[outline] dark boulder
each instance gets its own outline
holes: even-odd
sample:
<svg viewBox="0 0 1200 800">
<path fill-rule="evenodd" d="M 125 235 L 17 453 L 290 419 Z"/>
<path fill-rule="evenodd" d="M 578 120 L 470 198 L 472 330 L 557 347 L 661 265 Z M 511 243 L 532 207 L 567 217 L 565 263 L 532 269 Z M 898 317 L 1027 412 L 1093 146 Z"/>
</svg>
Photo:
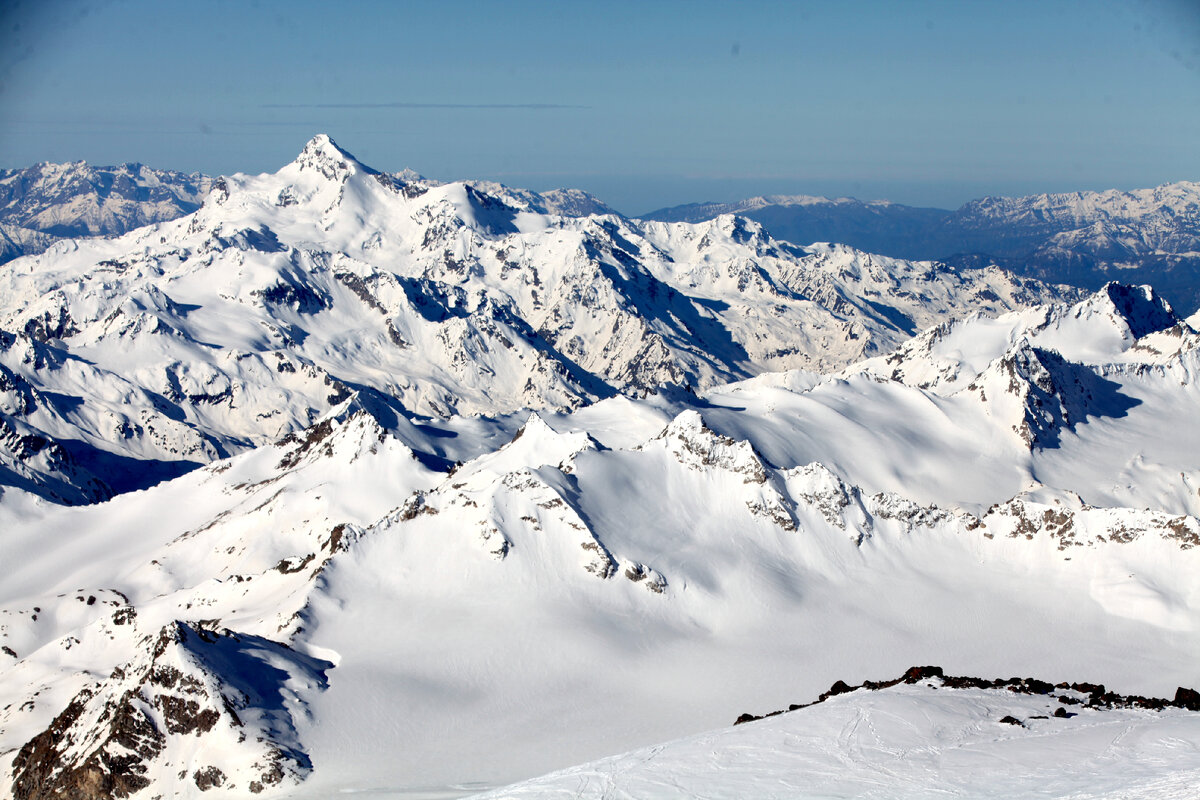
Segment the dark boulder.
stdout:
<svg viewBox="0 0 1200 800">
<path fill-rule="evenodd" d="M 903 681 L 908 684 L 914 684 L 922 680 L 933 678 L 942 678 L 944 674 L 943 669 L 938 666 L 915 666 L 908 669 L 903 677 Z"/>
<path fill-rule="evenodd" d="M 1200 692 L 1190 688 L 1178 687 L 1173 703 L 1174 706 L 1187 709 L 1193 711 L 1200 711 Z"/>
</svg>

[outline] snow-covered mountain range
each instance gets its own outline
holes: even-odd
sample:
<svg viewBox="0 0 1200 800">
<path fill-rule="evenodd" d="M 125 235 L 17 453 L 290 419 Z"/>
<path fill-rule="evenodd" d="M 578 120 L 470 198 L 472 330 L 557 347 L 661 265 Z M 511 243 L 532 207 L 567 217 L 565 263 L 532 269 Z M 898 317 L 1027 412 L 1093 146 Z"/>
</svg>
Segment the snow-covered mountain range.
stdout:
<svg viewBox="0 0 1200 800">
<path fill-rule="evenodd" d="M 728 204 L 695 204 L 649 212 L 647 219 L 698 222 L 729 212 L 760 221 L 775 237 L 802 244 L 814 241 L 834 241 L 901 258 L 938 259 L 962 268 L 997 264 L 1022 275 L 1094 289 L 1111 280 L 1151 284 L 1178 307 L 1191 312 L 1200 306 L 1200 183 L 1184 181 L 1141 190 L 1043 194 L 1017 198 L 989 197 L 969 202 L 955 211 L 910 207 L 892 203 L 800 196 L 759 197 Z"/>
<path fill-rule="evenodd" d="M 1200 305 L 1200 183 L 1183 181 L 1150 189 L 1043 194 L 1020 197 L 986 197 L 969 202 L 955 211 L 907 206 L 893 202 L 792 195 L 761 196 L 730 203 L 696 203 L 648 212 L 644 220 L 702 223 L 730 213 L 760 222 L 774 238 L 802 245 L 817 242 L 837 242 L 867 252 L 903 259 L 938 260 L 962 269 L 997 265 L 1023 276 L 1095 290 L 1110 280 L 1152 284 L 1180 310 L 1191 312 Z M 60 237 L 120 234 L 149 223 L 170 220 L 195 211 L 211 187 L 214 179 L 201 174 L 152 169 L 139 164 L 100 168 L 74 162 L 0 171 L 0 263 L 21 255 L 39 253 Z M 531 209 L 556 216 L 621 215 L 594 196 L 571 188 L 539 193 L 513 189 L 485 181 L 465 181 L 485 195 L 505 194 Z M 409 169 L 391 176 L 401 182 L 439 186 Z"/>
<path fill-rule="evenodd" d="M 1166 698 L 1200 682 L 1200 463 L 1200 313 L 1184 320 L 1152 288 L 1110 283 L 1090 296 L 989 270 L 959 274 L 936 263 L 900 261 L 833 245 L 796 248 L 737 216 L 696 224 L 631 221 L 609 213 L 563 216 L 546 196 L 477 183 L 442 184 L 374 171 L 322 136 L 276 174 L 220 178 L 198 211 L 109 239 L 66 240 L 0 268 L 1 540 L 7 569 L 0 581 L 0 784 L 16 798 L 200 796 L 458 796 L 724 726 L 739 716 L 932 662 L 957 675 L 1026 675 Z M 815 708 L 587 767 L 500 796 L 551 796 L 617 764 L 650 787 L 695 768 L 698 751 L 753 754 L 764 770 L 787 741 L 818 777 L 842 756 L 860 760 L 847 785 L 866 786 L 883 756 L 901 745 L 924 754 L 884 798 L 969 747 L 999 755 L 1051 746 L 1037 768 L 1095 780 L 1062 786 L 1150 792 L 1154 763 L 1195 772 L 1196 723 L 1181 710 L 1122 709 L 1039 727 L 1058 700 L 929 682 L 842 694 Z M 822 749 L 800 729 L 849 732 Z M 1109 731 L 1107 772 L 1086 760 Z M 1031 727 L 998 726 L 1001 706 Z M 960 789 L 983 775 L 959 770 Z"/>
<path fill-rule="evenodd" d="M 92 166 L 80 161 L 61 164 L 43 162 L 27 168 L 0 170 L 0 264 L 22 255 L 39 254 L 57 239 L 93 236 L 115 236 L 152 223 L 176 219 L 199 209 L 215 180 L 204 174 L 155 169 L 137 163 L 114 166 Z M 538 212 L 569 216 L 585 216 L 595 214 L 619 214 L 594 196 L 576 189 L 561 189 L 538 193 L 504 187 L 485 181 L 469 181 L 483 192 L 507 191 Z M 393 175 L 400 181 L 440 185 L 408 169 Z"/>
<path fill-rule="evenodd" d="M 899 261 L 832 245 L 801 248 L 773 240 L 756 224 L 730 215 L 699 225 L 638 222 L 608 214 L 569 218 L 546 210 L 585 201 L 565 191 L 549 197 L 488 184 L 435 184 L 378 173 L 322 137 L 316 137 L 293 163 L 273 175 L 223 177 L 195 213 L 111 239 L 63 240 L 43 254 L 11 262 L 0 274 L 0 421 L 6 433 L 0 463 L 14 483 L 61 501 L 88 502 L 262 444 L 305 427 L 355 393 L 402 415 L 501 414 L 524 409 L 563 409 L 622 393 L 641 395 L 671 385 L 697 390 L 771 370 L 802 368 L 828 370 L 889 350 L 920 328 L 973 311 L 998 312 L 1077 294 L 992 270 L 958 273 L 935 263 Z"/>
<path fill-rule="evenodd" d="M 151 223 L 177 218 L 198 208 L 211 187 L 212 179 L 206 175 L 154 169 L 139 163 L 97 168 L 80 161 L 63 164 L 44 162 L 25 169 L 0 170 L 0 263 L 22 255 L 41 252 L 55 240 L 66 237 L 117 235 Z"/>
<path fill-rule="evenodd" d="M 956 672 L 1102 681 L 1121 691 L 1163 695 L 1195 682 L 1200 531 L 1195 408 L 1200 336 L 1148 294 L 1114 287 L 1081 303 L 970 319 L 931 330 L 890 361 L 879 357 L 830 377 L 794 372 L 759 377 L 694 396 L 614 397 L 571 412 L 531 415 L 515 435 L 503 435 L 504 420 L 460 419 L 386 427 L 353 397 L 301 434 L 97 506 L 59 507 L 11 489 L 0 506 L 8 553 L 23 567 L 0 582 L 5 690 L 0 749 L 19 796 L 40 797 L 98 774 L 110 783 L 164 794 L 206 787 L 222 796 L 295 785 L 312 797 L 350 788 L 465 791 L 724 724 L 744 710 L 774 708 L 783 693 L 815 693 L 835 679 L 894 674 L 913 661 L 940 661 Z M 456 468 L 430 466 L 431 453 L 462 460 Z"/>
</svg>

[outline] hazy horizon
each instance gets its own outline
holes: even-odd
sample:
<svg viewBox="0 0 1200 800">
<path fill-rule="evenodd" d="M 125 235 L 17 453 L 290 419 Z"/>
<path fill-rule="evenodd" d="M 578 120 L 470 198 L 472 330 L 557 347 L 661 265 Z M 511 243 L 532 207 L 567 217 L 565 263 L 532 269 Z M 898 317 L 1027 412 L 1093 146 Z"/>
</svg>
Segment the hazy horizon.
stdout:
<svg viewBox="0 0 1200 800">
<path fill-rule="evenodd" d="M 408 167 L 437 180 L 487 179 L 536 190 L 566 186 L 590 191 L 628 215 L 688 202 L 724 202 L 764 193 L 845 196 L 951 209 L 979 196 L 1149 187 L 1200 176 L 1200 9 L 1186 0 L 970 4 L 923 2 L 689 4 L 411 3 L 356 2 L 332 11 L 318 2 L 206 4 L 60 1 L 10 3 L 0 14 L 0 155 L 3 167 L 82 159 L 102 165 L 135 161 L 161 168 L 211 173 L 272 172 L 292 159 L 309 136 L 324 131 L 375 168 L 393 171 Z"/>
</svg>

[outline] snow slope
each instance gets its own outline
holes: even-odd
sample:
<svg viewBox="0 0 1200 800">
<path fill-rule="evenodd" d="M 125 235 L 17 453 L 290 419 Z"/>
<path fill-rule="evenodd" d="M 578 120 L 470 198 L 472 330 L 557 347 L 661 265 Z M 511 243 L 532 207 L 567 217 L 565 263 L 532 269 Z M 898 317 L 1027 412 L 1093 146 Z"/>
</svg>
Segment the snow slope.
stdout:
<svg viewBox="0 0 1200 800">
<path fill-rule="evenodd" d="M 283 784 L 307 775 L 304 797 L 344 790 L 417 789 L 499 783 L 612 751 L 719 725 L 746 708 L 771 707 L 782 691 L 813 691 L 839 675 L 855 678 L 890 672 L 923 657 L 969 672 L 1025 672 L 1104 681 L 1123 690 L 1161 694 L 1190 679 L 1197 659 L 1195 565 L 1200 524 L 1195 518 L 1120 509 L 1074 509 L 1015 499 L 980 517 L 847 487 L 819 465 L 782 469 L 767 466 L 748 443 L 721 437 L 690 410 L 636 448 L 612 450 L 578 433 L 558 433 L 533 417 L 515 442 L 443 476 L 429 474 L 396 442 L 381 449 L 377 430 L 363 415 L 284 447 L 269 448 L 94 508 L 55 510 L 78 522 L 19 521 L 8 528 L 12 552 L 28 566 L 4 584 L 5 645 L 17 655 L 4 674 L 3 747 L 17 781 L 28 780 L 29 743 L 72 703 L 119 720 L 123 693 L 133 690 L 154 708 L 170 707 L 144 658 L 144 639 L 208 637 L 221 651 L 246 641 L 285 674 L 273 696 L 289 692 L 287 725 L 265 740 L 283 755 Z M 223 790 L 235 796 L 268 771 L 266 761 L 216 744 L 277 707 L 240 689 L 254 662 L 212 670 L 202 647 L 197 662 L 168 662 L 208 686 L 199 706 L 221 712 L 220 696 L 238 699 L 239 726 L 219 715 L 202 738 L 189 729 L 138 761 L 155 790 L 220 770 Z M 55 764 L 84 764 L 96 751 L 73 737 L 52 752 Z M 46 530 L 86 530 L 53 546 L 45 543 Z M 129 528 L 153 531 L 153 537 L 129 538 Z"/>
<path fill-rule="evenodd" d="M 1200 654 L 1194 410 L 1196 334 L 1147 290 L 1113 286 L 1079 303 L 969 319 L 932 329 L 889 358 L 871 359 L 832 377 L 799 372 L 762 376 L 697 396 L 677 391 L 640 398 L 615 397 L 572 412 L 530 414 L 516 432 L 506 420 L 380 425 L 370 406 L 353 397 L 301 434 L 100 505 L 69 509 L 11 490 L 0 507 L 7 550 L 23 568 L 0 582 L 4 662 L 0 765 L 17 785 L 68 786 L 90 766 L 148 781 L 146 790 L 238 797 L 252 786 L 312 798 L 346 790 L 453 796 L 724 725 L 746 710 L 777 707 L 780 696 L 814 696 L 833 681 L 896 674 L 912 663 L 941 663 L 958 674 L 1032 674 L 1160 696 L 1193 683 Z M 86 722 L 148 719 L 160 733 L 118 771 L 122 729 Z M 1128 496 L 1111 489 L 1112 467 L 1127 454 L 1092 450 L 1092 429 L 1105 440 L 1139 447 Z M 154 678 L 164 665 L 193 678 L 194 696 Z M 1022 433 L 1033 396 L 1049 414 L 1031 439 Z M 246 687 L 264 659 L 278 672 L 272 686 Z M 1050 370 L 1008 369 L 1015 352 L 1030 354 Z M 254 752 L 221 744 L 241 735 L 264 740 Z M 181 721 L 167 712 L 190 698 L 197 708 Z M 1076 390 L 1101 376 L 1112 385 L 1104 392 Z M 446 440 L 465 458 L 450 466 Z M 976 704 L 960 725 L 979 723 Z"/>
<path fill-rule="evenodd" d="M 904 798 L 961 797 L 980 798 L 1049 797 L 1183 800 L 1194 796 L 1200 773 L 1200 716 L 1194 711 L 1092 707 L 1079 704 L 1080 692 L 1060 688 L 1052 694 L 1015 693 L 1005 688 L 951 688 L 938 677 L 874 691 L 860 689 L 780 716 L 670 742 L 569 769 L 478 796 L 482 799 L 642 797 L 675 798 Z M 1000 722 L 1007 716 L 1019 724 Z"/>
</svg>

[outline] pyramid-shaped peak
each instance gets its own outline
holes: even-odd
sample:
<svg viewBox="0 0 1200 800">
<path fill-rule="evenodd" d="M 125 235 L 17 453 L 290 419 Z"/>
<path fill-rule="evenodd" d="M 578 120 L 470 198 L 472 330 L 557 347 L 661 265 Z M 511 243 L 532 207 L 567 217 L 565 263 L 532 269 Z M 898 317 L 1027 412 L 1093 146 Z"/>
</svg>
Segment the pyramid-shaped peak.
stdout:
<svg viewBox="0 0 1200 800">
<path fill-rule="evenodd" d="M 581 451 L 599 449 L 598 442 L 585 432 L 577 431 L 562 433 L 558 432 L 536 413 L 531 413 L 524 424 L 516 433 L 511 441 L 499 449 L 482 455 L 468 462 L 453 473 L 453 481 L 457 483 L 468 481 L 477 487 L 483 486 L 501 476 L 522 471 L 534 470 L 544 466 L 559 466 Z"/>
<path fill-rule="evenodd" d="M 556 463 L 569 456 L 586 449 L 596 449 L 598 443 L 585 431 L 560 432 L 547 423 L 543 417 L 536 412 L 532 412 L 510 442 L 502 449 L 507 452 L 517 450 L 538 452 L 545 463 Z"/>
<path fill-rule="evenodd" d="M 341 147 L 329 135 L 321 133 L 316 135 L 308 141 L 294 163 L 301 170 L 315 170 L 331 180 L 340 179 L 359 171 L 370 173 L 374 171 L 362 164 L 356 157 Z"/>
<path fill-rule="evenodd" d="M 514 441 L 519 438 L 528 433 L 533 433 L 539 435 L 544 435 L 557 436 L 558 434 L 538 413 L 532 412 L 514 437 Z"/>
<path fill-rule="evenodd" d="M 1084 301 L 1084 305 L 1091 304 L 1093 300 L 1098 300 L 1125 322 L 1134 338 L 1140 338 L 1150 333 L 1174 327 L 1179 321 L 1168 303 L 1154 292 L 1149 285 L 1137 286 L 1113 282 L 1109 282 L 1092 297 Z"/>
<path fill-rule="evenodd" d="M 319 133 L 312 137 L 306 144 L 301 155 L 311 155 L 324 154 L 332 157 L 354 159 L 354 157 L 340 146 L 328 135 L 323 133 Z"/>
</svg>

